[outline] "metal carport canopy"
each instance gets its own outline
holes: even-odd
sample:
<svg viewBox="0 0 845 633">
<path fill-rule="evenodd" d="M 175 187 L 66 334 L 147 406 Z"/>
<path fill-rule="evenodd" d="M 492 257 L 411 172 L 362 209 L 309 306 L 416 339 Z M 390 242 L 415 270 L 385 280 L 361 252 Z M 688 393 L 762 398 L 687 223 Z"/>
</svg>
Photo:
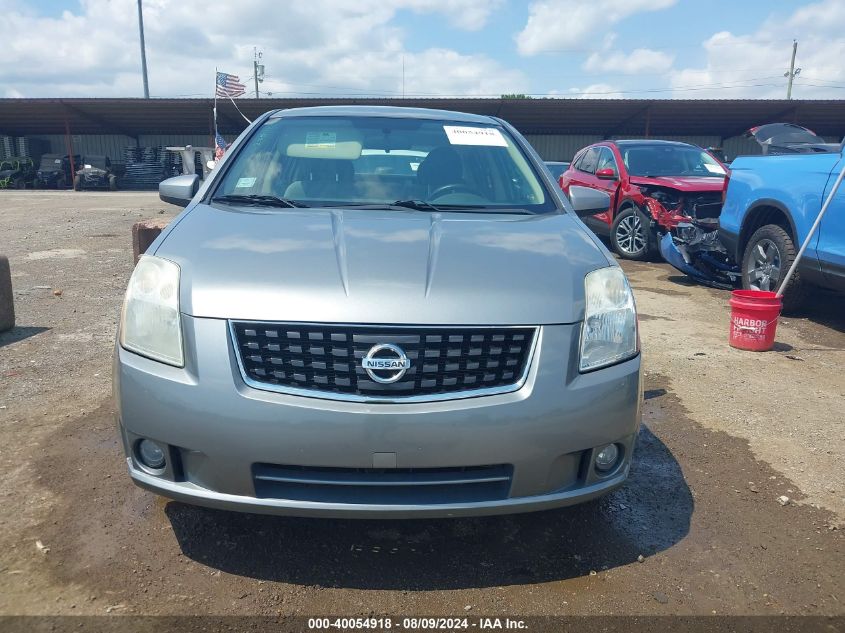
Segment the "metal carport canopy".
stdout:
<svg viewBox="0 0 845 633">
<path fill-rule="evenodd" d="M 503 117 L 524 134 L 590 134 L 608 137 L 628 134 L 638 136 L 709 135 L 731 138 L 753 126 L 772 122 L 791 122 L 806 126 L 822 136 L 842 137 L 845 133 L 845 100 L 636 100 L 536 98 L 528 99 L 452 98 L 361 99 L 357 98 L 243 99 L 236 102 L 246 116 L 253 118 L 268 110 L 307 106 L 364 104 L 420 107 L 462 111 Z M 211 128 L 213 99 L 71 98 L 43 98 L 21 99 L 0 99 L 0 134 L 15 136 L 65 133 L 67 125 L 72 134 L 122 134 L 132 137 L 147 134 L 207 134 Z M 218 123 L 223 134 L 239 133 L 246 125 L 229 100 L 218 100 Z"/>
</svg>

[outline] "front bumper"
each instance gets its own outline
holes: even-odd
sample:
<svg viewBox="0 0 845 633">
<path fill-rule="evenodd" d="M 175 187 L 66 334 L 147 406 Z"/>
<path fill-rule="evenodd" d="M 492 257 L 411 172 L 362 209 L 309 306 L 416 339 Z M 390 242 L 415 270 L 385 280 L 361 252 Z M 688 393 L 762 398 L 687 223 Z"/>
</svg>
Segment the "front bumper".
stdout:
<svg viewBox="0 0 845 633">
<path fill-rule="evenodd" d="M 503 514 L 565 506 L 598 497 L 621 485 L 627 476 L 641 413 L 641 373 L 639 356 L 616 366 L 581 375 L 577 370 L 578 325 L 542 326 L 527 380 L 519 391 L 491 396 L 426 403 L 386 404 L 343 402 L 274 393 L 247 387 L 239 372 L 226 321 L 183 316 L 186 356 L 186 368 L 169 367 L 118 348 L 115 355 L 115 396 L 130 475 L 138 485 L 170 498 L 210 507 L 272 514 L 339 517 L 422 517 Z M 255 469 L 269 464 L 295 468 L 369 470 L 384 466 L 385 455 L 392 461 L 385 472 L 479 467 L 506 464 L 511 474 L 506 493 L 496 498 L 454 502 L 454 495 L 433 493 L 420 502 L 336 502 L 323 496 L 287 498 L 258 493 Z M 150 438 L 166 448 L 170 460 L 162 472 L 152 472 L 139 463 L 132 446 L 141 438 Z M 599 448 L 615 441 L 623 454 L 617 467 L 601 477 L 592 464 Z"/>
</svg>

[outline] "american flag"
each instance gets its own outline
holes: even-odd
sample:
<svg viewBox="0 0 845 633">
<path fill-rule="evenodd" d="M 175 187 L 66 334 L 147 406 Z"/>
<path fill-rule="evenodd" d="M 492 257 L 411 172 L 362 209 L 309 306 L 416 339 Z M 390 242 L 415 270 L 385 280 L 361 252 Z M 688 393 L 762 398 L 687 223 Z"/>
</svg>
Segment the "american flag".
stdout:
<svg viewBox="0 0 845 633">
<path fill-rule="evenodd" d="M 225 151 L 227 149 L 228 145 L 222 135 L 218 132 L 215 137 L 216 146 L 220 149 Z"/>
<path fill-rule="evenodd" d="M 238 76 L 225 73 L 216 72 L 216 96 L 226 98 L 234 98 L 245 94 L 245 85 L 241 83 Z"/>
</svg>

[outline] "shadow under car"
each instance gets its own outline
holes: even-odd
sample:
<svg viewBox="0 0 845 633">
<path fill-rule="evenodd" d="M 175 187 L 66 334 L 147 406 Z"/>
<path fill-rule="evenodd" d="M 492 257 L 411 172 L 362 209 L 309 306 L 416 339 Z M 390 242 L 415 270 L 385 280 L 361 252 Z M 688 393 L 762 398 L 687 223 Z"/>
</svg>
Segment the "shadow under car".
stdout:
<svg viewBox="0 0 845 633">
<path fill-rule="evenodd" d="M 236 513 L 171 502 L 164 508 L 184 556 L 227 573 L 263 580 L 335 588 L 420 590 L 474 588 L 545 582 L 581 576 L 634 562 L 639 555 L 649 556 L 673 546 L 688 533 L 694 502 L 679 465 L 667 447 L 643 424 L 639 436 L 629 480 L 624 486 L 600 500 L 572 507 L 529 514 L 475 518 L 396 520 L 339 520 L 295 518 Z"/>
</svg>

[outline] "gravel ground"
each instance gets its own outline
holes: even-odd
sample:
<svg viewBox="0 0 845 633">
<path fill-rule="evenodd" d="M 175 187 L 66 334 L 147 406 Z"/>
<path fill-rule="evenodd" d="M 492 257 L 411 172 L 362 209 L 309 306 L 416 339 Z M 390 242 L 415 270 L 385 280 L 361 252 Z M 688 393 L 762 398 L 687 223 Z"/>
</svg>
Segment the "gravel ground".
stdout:
<svg viewBox="0 0 845 633">
<path fill-rule="evenodd" d="M 582 614 L 845 614 L 845 551 L 845 470 L 841 465 L 845 443 L 845 379 L 845 298 L 820 293 L 806 315 L 779 324 L 777 348 L 766 354 L 743 353 L 727 347 L 728 294 L 694 286 L 664 264 L 623 264 L 636 291 L 647 374 L 645 416 L 629 484 L 598 502 L 564 510 L 497 518 L 405 522 L 308 520 L 225 513 L 167 501 L 130 485 L 116 435 L 110 393 L 111 354 L 120 301 L 131 268 L 130 227 L 139 218 L 172 216 L 175 210 L 148 193 L 3 192 L 0 196 L 0 252 L 11 258 L 18 327 L 0 336 L 0 614 L 444 614 Z"/>
</svg>

